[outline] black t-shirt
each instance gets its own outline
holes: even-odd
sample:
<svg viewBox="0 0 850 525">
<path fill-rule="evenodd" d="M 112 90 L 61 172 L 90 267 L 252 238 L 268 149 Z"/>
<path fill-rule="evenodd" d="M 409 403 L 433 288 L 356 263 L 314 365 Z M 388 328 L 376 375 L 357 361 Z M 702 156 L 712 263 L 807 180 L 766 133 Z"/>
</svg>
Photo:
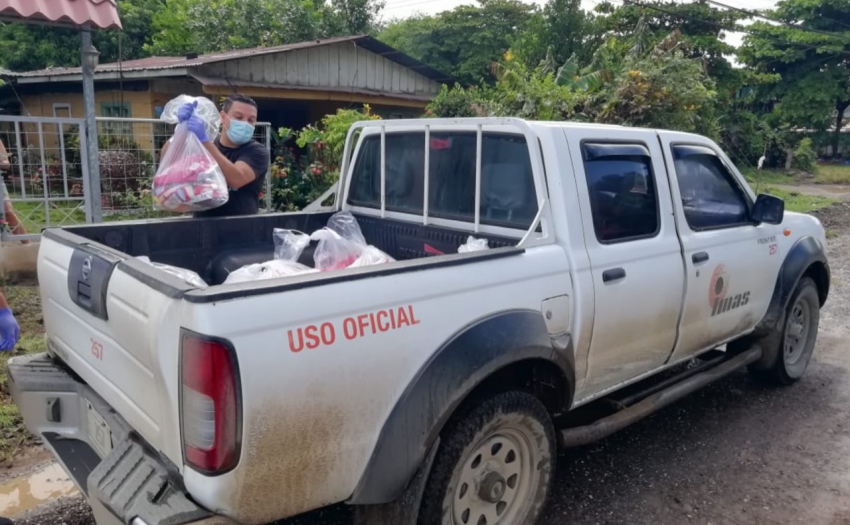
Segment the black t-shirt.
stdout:
<svg viewBox="0 0 850 525">
<path fill-rule="evenodd" d="M 195 213 L 194 217 L 213 217 L 251 215 L 259 212 L 259 196 L 264 186 L 264 179 L 269 167 L 270 156 L 265 146 L 253 140 L 241 146 L 234 148 L 224 147 L 217 138 L 215 144 L 224 156 L 233 163 L 241 161 L 249 165 L 256 176 L 255 180 L 237 190 L 230 189 L 228 202 L 217 208 Z"/>
</svg>

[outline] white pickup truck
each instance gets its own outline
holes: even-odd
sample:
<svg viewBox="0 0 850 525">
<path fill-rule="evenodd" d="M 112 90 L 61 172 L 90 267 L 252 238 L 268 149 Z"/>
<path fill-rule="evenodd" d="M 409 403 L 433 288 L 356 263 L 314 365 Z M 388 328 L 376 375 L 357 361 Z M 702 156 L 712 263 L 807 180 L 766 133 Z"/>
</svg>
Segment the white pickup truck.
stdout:
<svg viewBox="0 0 850 525">
<path fill-rule="evenodd" d="M 360 122 L 350 132 L 333 209 L 237 218 L 161 220 L 46 229 L 37 260 L 49 351 L 45 355 L 13 357 L 9 365 L 10 390 L 30 430 L 42 438 L 92 504 L 98 525 L 262 524 L 342 502 L 355 506 L 355 520 L 371 524 L 528 525 L 537 520 L 551 487 L 558 448 L 581 445 L 606 436 L 724 375 L 748 366 L 753 376 L 788 385 L 801 377 L 811 357 L 830 282 L 823 228 L 816 218 L 786 211 L 780 198 L 756 194 L 713 141 L 691 134 L 614 126 L 527 122 L 513 118 Z M 386 264 L 240 284 L 221 284 L 232 269 L 273 258 L 273 227 L 315 232 L 339 209 L 353 213 L 368 241 L 397 260 Z M 199 289 L 137 257 L 194 270 L 211 286 Z M 489 241 L 489 250 L 457 253 L 470 235 Z M 313 261 L 308 247 L 300 261 Z"/>
</svg>

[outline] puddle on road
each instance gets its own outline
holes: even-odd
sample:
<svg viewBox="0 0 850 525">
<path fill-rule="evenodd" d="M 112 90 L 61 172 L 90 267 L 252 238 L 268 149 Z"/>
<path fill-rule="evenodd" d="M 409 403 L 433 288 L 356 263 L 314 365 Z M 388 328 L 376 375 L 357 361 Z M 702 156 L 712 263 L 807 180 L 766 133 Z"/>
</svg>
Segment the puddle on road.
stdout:
<svg viewBox="0 0 850 525">
<path fill-rule="evenodd" d="M 23 513 L 56 498 L 73 494 L 77 492 L 76 487 L 59 464 L 53 464 L 47 467 L 27 476 L 16 479 L 0 486 L 0 516 L 10 517 Z"/>
</svg>

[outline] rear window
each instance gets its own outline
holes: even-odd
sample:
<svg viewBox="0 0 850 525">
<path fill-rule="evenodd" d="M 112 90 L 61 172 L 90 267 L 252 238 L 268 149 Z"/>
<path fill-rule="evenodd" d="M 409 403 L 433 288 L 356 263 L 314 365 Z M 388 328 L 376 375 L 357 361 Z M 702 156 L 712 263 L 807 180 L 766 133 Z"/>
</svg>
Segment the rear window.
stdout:
<svg viewBox="0 0 850 525">
<path fill-rule="evenodd" d="M 537 203 L 528 148 L 524 136 L 484 132 L 482 142 L 482 161 L 480 215 L 481 224 L 525 229 L 530 226 L 537 212 Z M 434 133 L 430 137 L 429 217 L 474 222 L 475 189 L 476 132 Z M 386 133 L 386 210 L 416 214 L 423 214 L 424 186 L 424 132 Z M 349 205 L 381 209 L 380 135 L 365 137 L 355 164 L 348 200 Z"/>
</svg>

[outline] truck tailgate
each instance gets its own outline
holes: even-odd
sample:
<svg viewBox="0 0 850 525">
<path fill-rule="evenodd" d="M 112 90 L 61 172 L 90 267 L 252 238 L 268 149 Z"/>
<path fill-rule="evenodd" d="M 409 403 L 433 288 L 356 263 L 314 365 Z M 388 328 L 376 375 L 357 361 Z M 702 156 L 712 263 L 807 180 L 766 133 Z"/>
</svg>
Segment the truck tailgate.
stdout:
<svg viewBox="0 0 850 525">
<path fill-rule="evenodd" d="M 82 243 L 76 244 L 45 236 L 41 245 L 38 261 L 38 271 L 49 350 L 60 358 L 94 390 L 101 396 L 144 438 L 176 463 L 181 464 L 179 443 L 167 443 L 169 434 L 162 431 L 170 425 L 177 425 L 177 347 L 181 301 L 157 290 L 155 286 L 134 277 L 131 269 L 120 254 L 108 251 L 97 245 Z M 172 346 L 159 347 L 166 341 L 172 341 Z"/>
</svg>

